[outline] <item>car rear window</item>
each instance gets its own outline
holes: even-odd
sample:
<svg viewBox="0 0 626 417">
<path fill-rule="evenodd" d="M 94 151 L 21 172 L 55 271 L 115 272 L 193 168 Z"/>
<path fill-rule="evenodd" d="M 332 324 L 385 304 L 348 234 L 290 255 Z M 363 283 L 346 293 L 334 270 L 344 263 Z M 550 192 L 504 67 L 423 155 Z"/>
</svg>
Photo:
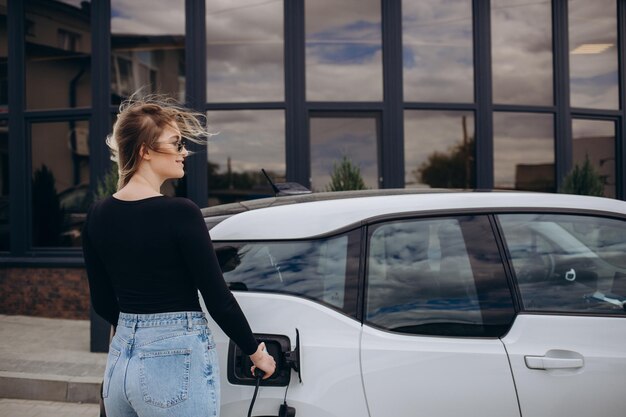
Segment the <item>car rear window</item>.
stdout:
<svg viewBox="0 0 626 417">
<path fill-rule="evenodd" d="M 250 291 L 280 293 L 294 295 L 320 302 L 352 315 L 356 307 L 356 277 L 358 270 L 358 237 L 354 235 L 354 242 L 350 234 L 344 234 L 339 236 L 322 239 L 294 241 L 248 242 L 215 242 L 215 249 L 226 281 L 233 291 Z M 351 254 L 356 249 L 356 255 Z"/>
</svg>

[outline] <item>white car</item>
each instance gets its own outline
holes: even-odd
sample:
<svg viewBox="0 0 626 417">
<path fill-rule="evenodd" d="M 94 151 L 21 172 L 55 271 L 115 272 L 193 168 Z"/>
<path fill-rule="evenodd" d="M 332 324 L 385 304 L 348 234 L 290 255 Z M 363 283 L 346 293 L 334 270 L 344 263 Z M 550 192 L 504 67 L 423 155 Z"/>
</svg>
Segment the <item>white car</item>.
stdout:
<svg viewBox="0 0 626 417">
<path fill-rule="evenodd" d="M 327 193 L 273 198 L 202 209 L 226 279 L 260 340 L 264 340 L 279 366 L 276 374 L 262 384 L 252 414 L 256 416 L 286 416 L 295 409 L 298 417 L 396 417 L 407 416 L 552 417 L 625 416 L 626 408 L 626 203 L 617 200 L 567 195 L 507 192 L 454 192 L 422 193 L 405 190 L 383 190 L 367 192 Z M 256 381 L 249 373 L 249 361 L 211 321 L 220 356 L 223 417 L 246 416 Z"/>
</svg>

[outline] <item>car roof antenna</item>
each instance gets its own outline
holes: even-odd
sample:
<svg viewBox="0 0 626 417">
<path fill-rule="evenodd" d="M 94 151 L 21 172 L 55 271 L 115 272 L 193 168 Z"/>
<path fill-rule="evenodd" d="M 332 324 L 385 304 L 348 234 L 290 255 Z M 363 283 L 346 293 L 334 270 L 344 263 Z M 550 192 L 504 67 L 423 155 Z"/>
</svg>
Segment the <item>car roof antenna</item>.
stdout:
<svg viewBox="0 0 626 417">
<path fill-rule="evenodd" d="M 293 182 L 278 183 L 274 183 L 264 169 L 260 169 L 271 186 L 274 192 L 275 196 L 281 196 L 301 194 L 309 194 L 312 192 L 310 190 L 300 184 Z"/>
<path fill-rule="evenodd" d="M 275 196 L 279 194 L 280 191 L 276 186 L 272 180 L 263 168 L 261 170 L 263 174 L 271 186 L 274 192 Z"/>
</svg>

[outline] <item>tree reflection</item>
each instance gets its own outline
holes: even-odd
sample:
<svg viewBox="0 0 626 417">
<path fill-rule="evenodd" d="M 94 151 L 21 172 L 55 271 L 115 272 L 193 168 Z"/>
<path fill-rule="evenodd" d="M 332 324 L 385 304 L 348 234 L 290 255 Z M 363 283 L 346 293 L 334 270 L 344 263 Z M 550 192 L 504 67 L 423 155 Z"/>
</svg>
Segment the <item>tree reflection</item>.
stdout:
<svg viewBox="0 0 626 417">
<path fill-rule="evenodd" d="M 44 164 L 34 172 L 32 183 L 33 214 L 33 246 L 57 246 L 61 245 L 61 235 L 64 229 L 64 221 L 65 215 L 64 211 L 61 207 L 55 184 L 56 180 L 51 170 Z"/>
<path fill-rule="evenodd" d="M 467 136 L 466 119 L 464 115 L 462 119 L 463 127 L 463 139 L 459 142 L 448 148 L 447 152 L 435 151 L 428 156 L 427 160 L 412 172 L 417 181 L 428 185 L 434 188 L 472 188 L 475 183 L 475 173 L 473 168 L 475 151 L 475 140 L 473 136 Z"/>
</svg>

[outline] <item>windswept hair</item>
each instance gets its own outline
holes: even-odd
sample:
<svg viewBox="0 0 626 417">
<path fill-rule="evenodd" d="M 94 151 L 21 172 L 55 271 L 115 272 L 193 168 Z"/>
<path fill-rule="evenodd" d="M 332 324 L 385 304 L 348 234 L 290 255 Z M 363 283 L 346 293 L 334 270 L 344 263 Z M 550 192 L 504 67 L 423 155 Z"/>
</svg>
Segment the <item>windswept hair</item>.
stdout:
<svg viewBox="0 0 626 417">
<path fill-rule="evenodd" d="M 167 126 L 177 126 L 183 139 L 199 144 L 205 144 L 208 137 L 213 134 L 207 130 L 205 114 L 183 107 L 175 100 L 170 97 L 159 95 L 151 95 L 140 97 L 136 93 L 121 103 L 112 133 L 107 137 L 106 141 L 111 153 L 111 159 L 117 163 L 119 174 L 119 180 L 117 186 L 118 191 L 126 185 L 139 168 L 142 147 L 159 152 L 157 141 Z"/>
</svg>

